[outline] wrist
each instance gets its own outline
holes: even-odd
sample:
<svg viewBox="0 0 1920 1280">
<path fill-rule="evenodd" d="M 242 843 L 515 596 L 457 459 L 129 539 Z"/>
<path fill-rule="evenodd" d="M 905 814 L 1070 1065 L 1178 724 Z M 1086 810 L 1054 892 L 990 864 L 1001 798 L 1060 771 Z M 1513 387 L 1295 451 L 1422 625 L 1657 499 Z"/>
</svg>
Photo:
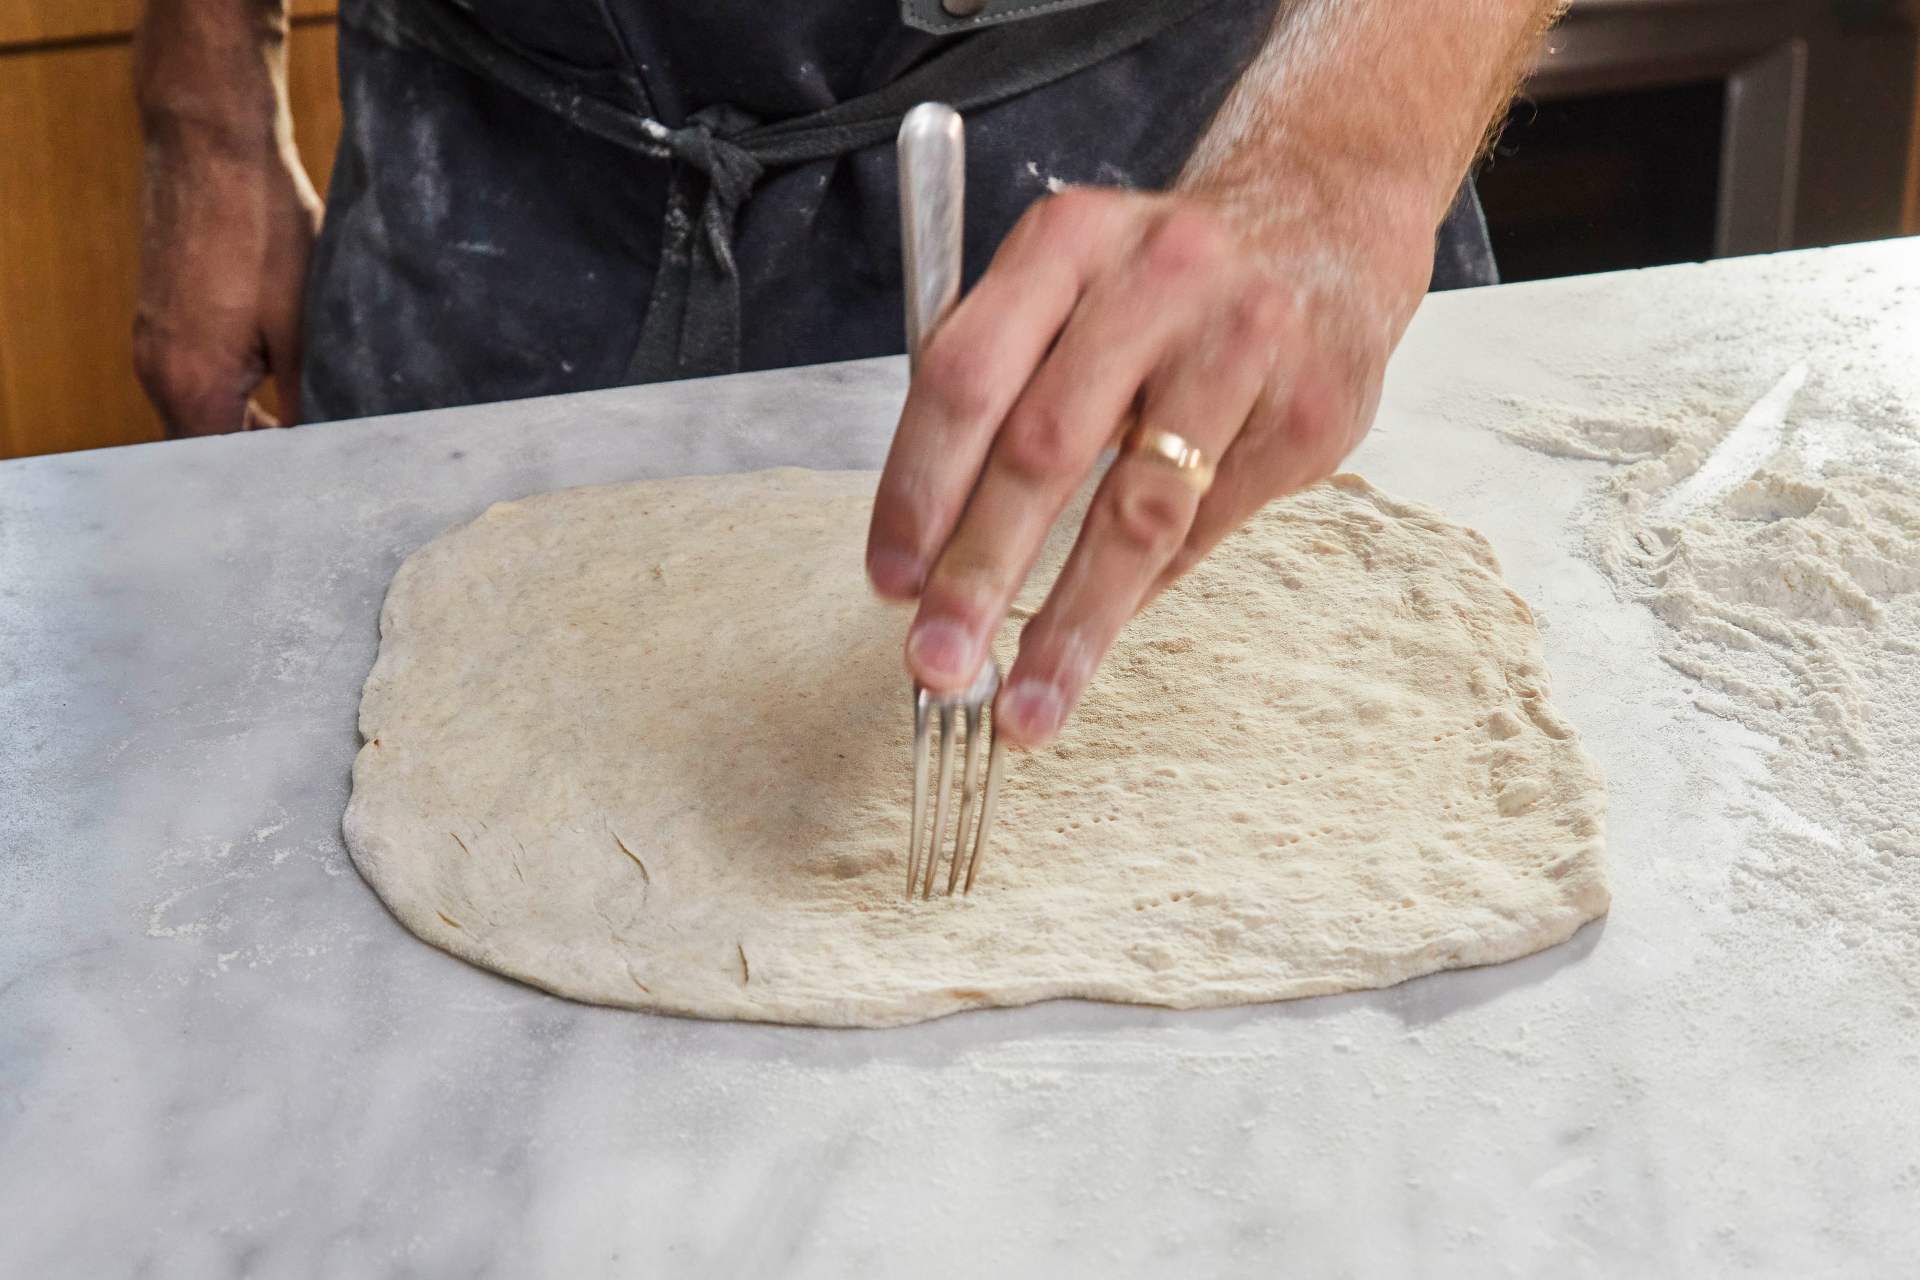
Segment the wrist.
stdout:
<svg viewBox="0 0 1920 1280">
<path fill-rule="evenodd" d="M 1282 260 L 1312 255 L 1342 264 L 1341 269 L 1417 295 L 1424 292 L 1431 266 L 1435 228 L 1454 194 L 1451 187 L 1441 194 L 1431 179 L 1407 167 L 1363 162 L 1341 149 L 1303 145 L 1267 153 L 1257 170 L 1227 165 L 1182 177 L 1176 193 L 1208 203 L 1241 234 L 1254 252 Z"/>
<path fill-rule="evenodd" d="M 1487 0 L 1467 7 L 1441 0 L 1311 0 L 1288 10 L 1202 136 L 1180 180 L 1181 189 L 1215 198 L 1252 221 L 1278 221 L 1292 209 L 1295 222 L 1316 221 L 1382 244 L 1430 244 L 1480 143 L 1487 121 L 1501 109 L 1556 5 L 1552 0 Z"/>
<path fill-rule="evenodd" d="M 175 163 L 216 162 L 256 162 L 263 165 L 274 163 L 281 154 L 282 123 L 277 112 L 264 112 L 248 105 L 209 100 L 204 96 L 184 95 L 178 98 L 160 97 L 140 101 L 141 128 L 150 154 L 157 153 Z"/>
</svg>

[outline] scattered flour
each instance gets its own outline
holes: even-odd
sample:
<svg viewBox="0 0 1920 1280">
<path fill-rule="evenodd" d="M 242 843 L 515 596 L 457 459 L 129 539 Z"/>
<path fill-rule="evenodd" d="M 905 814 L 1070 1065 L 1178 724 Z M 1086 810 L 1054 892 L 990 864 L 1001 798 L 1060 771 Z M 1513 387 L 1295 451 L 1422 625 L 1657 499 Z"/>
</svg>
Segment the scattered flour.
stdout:
<svg viewBox="0 0 1920 1280">
<path fill-rule="evenodd" d="M 265 968 L 287 961 L 311 961 L 339 945 L 365 941 L 365 922 L 316 919 L 306 909 L 302 890 L 313 883 L 305 877 L 315 870 L 328 879 L 345 874 L 349 865 L 333 838 L 277 839 L 289 826 L 284 810 L 279 820 L 261 824 L 243 840 L 203 839 L 179 841 L 153 856 L 153 873 L 159 896 L 144 906 L 147 937 L 198 942 L 204 947 L 192 968 L 169 970 L 165 979 L 180 984 L 228 973 L 238 961 L 248 968 Z M 282 869 L 292 859 L 300 859 L 290 879 Z M 279 884 L 279 894 L 262 890 L 265 884 Z"/>
<path fill-rule="evenodd" d="M 1037 161 L 1030 161 L 1025 164 L 1026 171 L 1029 176 L 1042 184 L 1048 192 L 1056 194 L 1066 189 L 1070 184 L 1058 176 L 1042 172 Z"/>
<path fill-rule="evenodd" d="M 1497 431 L 1543 453 L 1613 463 L 1586 510 L 1586 552 L 1622 594 L 1645 604 L 1668 626 L 1664 660 L 1697 682 L 1696 705 L 1771 738 L 1767 770 L 1747 802 L 1755 835 L 1730 872 L 1735 911 L 1771 913 L 1859 952 L 1910 992 L 1920 987 L 1920 251 L 1887 268 L 1817 269 L 1803 257 L 1780 257 L 1761 276 L 1702 278 L 1712 267 L 1649 274 L 1634 281 L 1644 305 L 1614 348 L 1590 350 L 1583 368 L 1558 371 L 1591 394 L 1576 408 L 1565 395 L 1498 397 Z M 1535 323 L 1550 325 L 1598 300 L 1580 289 L 1541 293 Z"/>
</svg>

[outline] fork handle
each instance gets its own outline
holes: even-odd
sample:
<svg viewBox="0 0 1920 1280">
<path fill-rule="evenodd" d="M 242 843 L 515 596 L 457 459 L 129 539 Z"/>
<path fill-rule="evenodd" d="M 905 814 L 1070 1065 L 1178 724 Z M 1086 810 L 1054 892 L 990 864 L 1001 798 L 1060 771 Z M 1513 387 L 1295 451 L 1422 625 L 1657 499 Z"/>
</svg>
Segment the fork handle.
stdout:
<svg viewBox="0 0 1920 1280">
<path fill-rule="evenodd" d="M 964 131 L 960 115 L 947 105 L 930 102 L 913 107 L 903 118 L 897 137 L 907 346 L 910 362 L 916 362 L 923 343 L 957 301 L 961 283 L 964 212 Z"/>
</svg>

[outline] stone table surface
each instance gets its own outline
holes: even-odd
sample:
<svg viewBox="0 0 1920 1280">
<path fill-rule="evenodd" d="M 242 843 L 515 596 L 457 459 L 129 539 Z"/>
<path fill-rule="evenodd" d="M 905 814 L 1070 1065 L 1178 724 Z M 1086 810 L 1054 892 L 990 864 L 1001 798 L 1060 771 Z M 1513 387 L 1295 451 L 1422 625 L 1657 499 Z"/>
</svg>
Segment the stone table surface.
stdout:
<svg viewBox="0 0 1920 1280">
<path fill-rule="evenodd" d="M 383 589 L 407 552 L 497 500 L 584 483 L 774 466 L 873 467 L 882 456 L 905 381 L 902 361 L 881 360 L 0 463 L 0 1274 L 11 1276 L 1186 1275 L 1911 1274 L 1920 1264 L 1920 1019 L 1822 934 L 1735 912 L 1726 879 L 1756 819 L 1738 801 L 1764 763 L 1764 742 L 1693 707 L 1687 678 L 1658 659 L 1659 624 L 1578 556 L 1580 506 L 1604 466 L 1521 450 L 1478 422 L 1473 405 L 1521 376 L 1537 396 L 1597 342 L 1630 343 L 1645 273 L 1431 297 L 1396 359 L 1376 428 L 1350 465 L 1393 493 L 1433 505 L 1488 534 L 1511 582 L 1539 611 L 1557 702 L 1608 774 L 1612 913 L 1560 947 L 1506 966 L 1436 975 L 1377 992 L 1197 1014 L 1063 1001 L 873 1033 L 705 1023 L 578 1006 L 466 966 L 408 936 L 355 874 L 341 839 L 360 685 L 373 661 Z M 1898 271 L 1920 281 L 1920 241 L 1682 268 L 1704 298 L 1776 272 Z M 1528 315 L 1559 290 L 1582 290 L 1575 321 L 1541 327 Z"/>
</svg>

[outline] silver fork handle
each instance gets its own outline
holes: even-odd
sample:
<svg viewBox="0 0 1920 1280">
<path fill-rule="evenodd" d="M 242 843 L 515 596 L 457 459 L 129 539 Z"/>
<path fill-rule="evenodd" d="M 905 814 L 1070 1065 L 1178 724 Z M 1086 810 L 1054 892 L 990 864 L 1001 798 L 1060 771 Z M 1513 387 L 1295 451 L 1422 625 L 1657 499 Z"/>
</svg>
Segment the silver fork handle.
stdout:
<svg viewBox="0 0 1920 1280">
<path fill-rule="evenodd" d="M 904 116 L 897 138 L 907 347 L 911 363 L 916 361 L 924 342 L 956 303 L 961 283 L 964 212 L 964 132 L 960 114 L 942 103 L 922 103 Z"/>
</svg>

